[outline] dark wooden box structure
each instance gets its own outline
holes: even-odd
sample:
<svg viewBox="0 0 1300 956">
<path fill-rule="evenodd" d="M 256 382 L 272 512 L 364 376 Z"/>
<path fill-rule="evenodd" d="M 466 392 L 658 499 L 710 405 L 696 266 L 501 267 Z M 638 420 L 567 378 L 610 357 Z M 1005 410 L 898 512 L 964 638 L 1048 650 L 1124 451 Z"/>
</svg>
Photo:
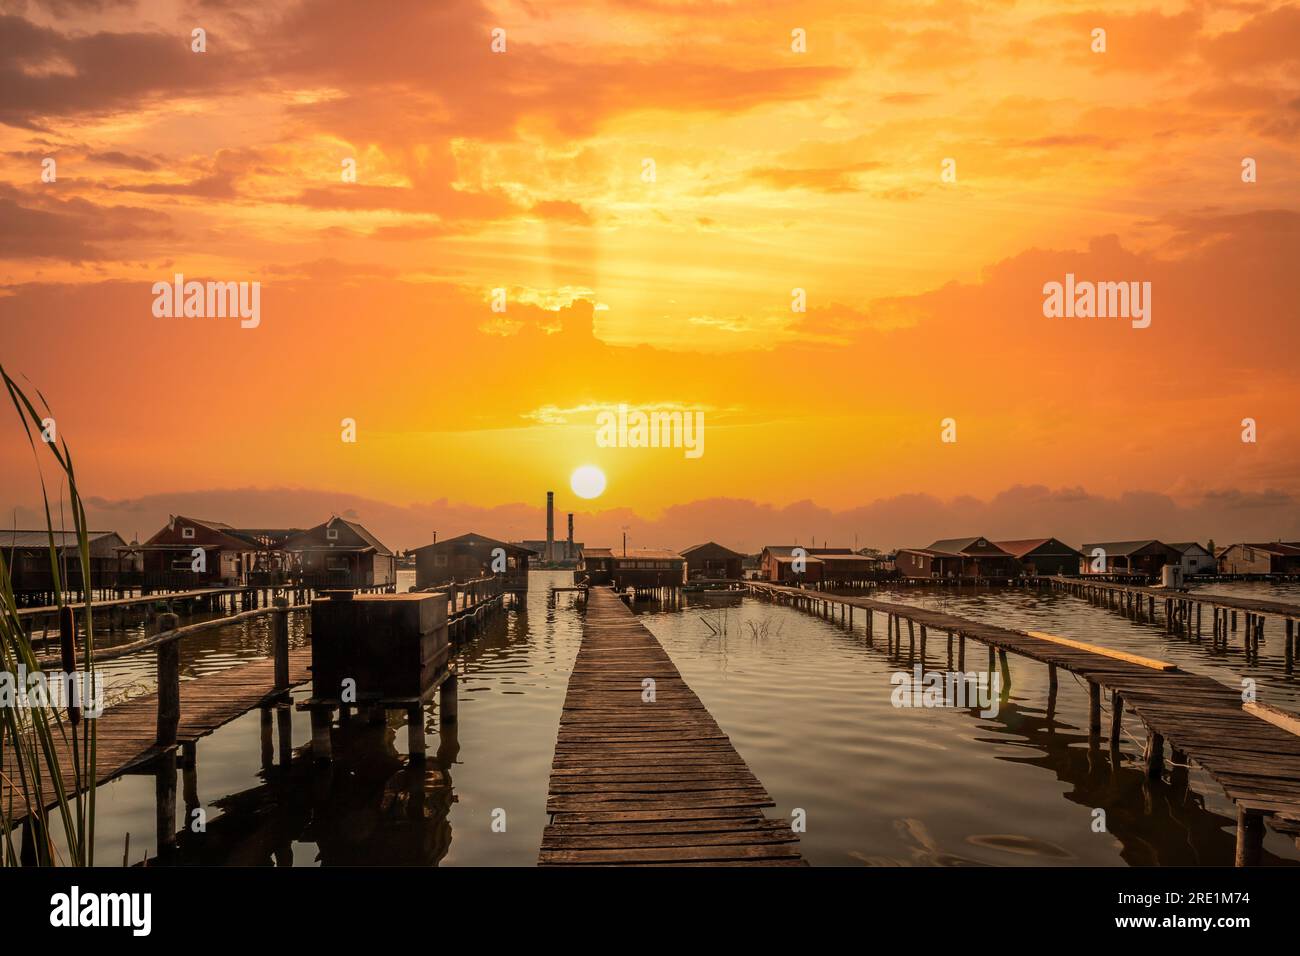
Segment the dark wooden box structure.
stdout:
<svg viewBox="0 0 1300 956">
<path fill-rule="evenodd" d="M 313 699 L 320 700 L 339 700 L 344 680 L 350 678 L 356 681 L 357 701 L 422 699 L 436 684 L 436 678 L 447 665 L 449 654 L 446 594 L 440 593 L 353 595 L 351 591 L 331 592 L 311 602 Z"/>
</svg>

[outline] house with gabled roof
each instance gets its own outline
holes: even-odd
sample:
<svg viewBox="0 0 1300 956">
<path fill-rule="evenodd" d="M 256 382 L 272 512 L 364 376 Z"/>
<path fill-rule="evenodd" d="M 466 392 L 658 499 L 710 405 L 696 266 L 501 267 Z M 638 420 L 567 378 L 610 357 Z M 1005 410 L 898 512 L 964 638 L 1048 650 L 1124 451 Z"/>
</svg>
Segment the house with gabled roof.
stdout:
<svg viewBox="0 0 1300 956">
<path fill-rule="evenodd" d="M 1078 574 L 1081 552 L 1056 538 L 1045 538 L 1025 539 L 994 542 L 998 547 L 1012 555 L 1019 564 L 1021 572 L 1033 576 L 1041 575 Z"/>
<path fill-rule="evenodd" d="M 416 588 L 420 589 L 455 581 L 463 582 L 498 573 L 506 575 L 506 588 L 517 590 L 526 588 L 530 562 L 536 556 L 531 549 L 472 532 L 424 545 L 411 551 L 416 560 Z M 498 571 L 493 568 L 503 562 L 505 571 Z"/>
<path fill-rule="evenodd" d="M 281 547 L 289 559 L 290 572 L 312 587 L 356 588 L 384 586 L 396 583 L 395 559 L 392 551 L 360 523 L 335 516 L 311 529 L 290 534 Z"/>
<path fill-rule="evenodd" d="M 1089 543 L 1082 544 L 1081 573 L 1102 573 L 1141 574 L 1159 578 L 1165 564 L 1181 565 L 1182 553 L 1169 545 L 1154 539 L 1128 541 Z"/>
</svg>

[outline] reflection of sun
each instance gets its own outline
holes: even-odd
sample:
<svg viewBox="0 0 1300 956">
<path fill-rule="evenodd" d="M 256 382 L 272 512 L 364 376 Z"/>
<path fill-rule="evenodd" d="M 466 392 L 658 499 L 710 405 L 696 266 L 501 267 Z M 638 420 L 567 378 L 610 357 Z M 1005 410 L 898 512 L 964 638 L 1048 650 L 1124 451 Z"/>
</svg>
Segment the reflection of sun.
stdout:
<svg viewBox="0 0 1300 956">
<path fill-rule="evenodd" d="M 606 488 L 606 478 L 601 469 L 593 465 L 584 465 L 579 467 L 572 473 L 570 481 L 571 488 L 575 494 L 584 499 L 592 499 L 600 496 Z"/>
</svg>

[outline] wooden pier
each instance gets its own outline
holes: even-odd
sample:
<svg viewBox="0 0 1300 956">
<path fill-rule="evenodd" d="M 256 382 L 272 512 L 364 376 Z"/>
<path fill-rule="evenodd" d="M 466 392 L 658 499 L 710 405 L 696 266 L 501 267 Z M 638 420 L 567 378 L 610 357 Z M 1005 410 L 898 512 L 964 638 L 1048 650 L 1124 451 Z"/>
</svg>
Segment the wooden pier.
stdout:
<svg viewBox="0 0 1300 956">
<path fill-rule="evenodd" d="M 1248 656 L 1257 657 L 1262 640 L 1265 620 L 1271 615 L 1284 622 L 1283 657 L 1285 672 L 1292 673 L 1299 646 L 1297 639 L 1297 623 L 1300 619 L 1300 605 L 1271 600 L 1184 590 L 1110 583 L 1081 578 L 1052 577 L 1040 579 L 1050 584 L 1052 588 L 1129 615 L 1154 622 L 1158 605 L 1163 610 L 1166 632 L 1184 635 L 1191 639 L 1200 639 L 1207 630 L 1215 645 L 1226 647 L 1232 634 L 1238 632 L 1238 614 L 1244 615 L 1243 644 Z M 1212 618 L 1208 623 L 1203 623 L 1203 617 Z"/>
<path fill-rule="evenodd" d="M 1058 668 L 1083 677 L 1089 689 L 1089 739 L 1100 743 L 1102 689 L 1112 692 L 1110 745 L 1117 749 L 1126 708 L 1145 723 L 1148 733 L 1144 758 L 1149 776 L 1158 777 L 1165 767 L 1165 746 L 1171 747 L 1174 763 L 1196 762 L 1221 786 L 1238 810 L 1236 864 L 1252 865 L 1259 861 L 1265 822 L 1300 845 L 1300 718 L 1272 709 L 1243 704 L 1241 691 L 1204 676 L 1182 672 L 1174 665 L 1107 648 L 1035 632 L 1016 631 L 914 606 L 755 582 L 750 584 L 751 593 L 853 625 L 853 610 L 864 610 L 866 640 L 874 641 L 874 614 L 886 617 L 886 640 L 901 647 L 903 625 L 906 621 L 909 645 L 925 659 L 930 630 L 945 634 L 949 667 L 965 670 L 967 638 L 987 646 L 989 671 L 1000 667 L 1006 694 L 1010 678 L 1006 660 L 1007 651 L 1046 664 L 1049 670 L 1049 718 L 1055 710 Z"/>
<path fill-rule="evenodd" d="M 244 714 L 284 696 L 284 688 L 276 688 L 275 660 L 269 658 L 235 666 L 192 680 L 178 682 L 179 706 L 169 742 L 165 701 L 158 692 L 137 697 L 106 709 L 96 720 L 96 784 L 100 784 L 136 770 L 180 748 L 189 751 L 197 741 Z M 300 647 L 287 652 L 289 687 L 301 685 L 309 679 L 310 647 Z M 12 795 L 15 822 L 26 817 L 21 788 L 11 788 L 7 780 L 0 783 L 0 799 L 8 805 Z M 59 764 L 65 787 L 70 787 L 74 778 L 73 758 L 66 741 L 58 741 Z M 54 791 L 47 767 L 43 762 L 42 793 L 52 798 Z M 80 722 L 77 736 L 79 742 L 88 724 Z M 11 754 L 4 754 L 5 766 L 13 764 Z"/>
<path fill-rule="evenodd" d="M 687 685 L 660 644 L 611 589 L 593 587 L 588 591 L 583 638 L 570 679 L 559 729 L 547 803 L 552 822 L 544 830 L 539 862 L 544 865 L 801 865 L 798 838 L 787 821 L 766 818 L 761 809 L 775 805 L 711 715 Z"/>
</svg>

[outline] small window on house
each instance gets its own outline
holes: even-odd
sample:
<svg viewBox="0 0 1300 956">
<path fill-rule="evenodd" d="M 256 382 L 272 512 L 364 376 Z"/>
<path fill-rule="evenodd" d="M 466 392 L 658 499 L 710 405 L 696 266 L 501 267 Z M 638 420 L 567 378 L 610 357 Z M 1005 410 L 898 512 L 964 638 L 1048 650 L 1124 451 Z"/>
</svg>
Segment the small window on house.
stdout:
<svg viewBox="0 0 1300 956">
<path fill-rule="evenodd" d="M 326 531 L 326 536 L 328 540 L 338 540 L 338 529 L 334 528 L 327 528 Z"/>
<path fill-rule="evenodd" d="M 186 526 L 182 528 L 182 539 L 193 539 L 195 536 L 195 528 Z"/>
</svg>

